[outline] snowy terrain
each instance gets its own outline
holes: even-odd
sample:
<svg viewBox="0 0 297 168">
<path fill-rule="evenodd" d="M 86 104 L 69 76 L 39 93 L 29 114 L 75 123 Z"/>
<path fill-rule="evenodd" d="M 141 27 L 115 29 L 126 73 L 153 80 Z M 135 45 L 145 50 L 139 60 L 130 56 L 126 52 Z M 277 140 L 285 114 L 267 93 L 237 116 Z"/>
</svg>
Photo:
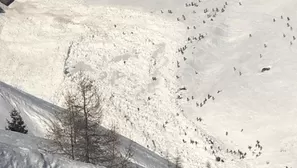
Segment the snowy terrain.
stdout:
<svg viewBox="0 0 297 168">
<path fill-rule="evenodd" d="M 53 119 L 52 112 L 57 107 L 50 104 L 62 105 L 62 93 L 71 87 L 70 76 L 81 70 L 86 71 L 94 78 L 105 97 L 107 110 L 105 115 L 104 126 L 109 127 L 111 123 L 118 123 L 119 133 L 161 156 L 165 158 L 168 152 L 170 157 L 175 157 L 179 153 L 186 168 L 205 167 L 208 161 L 212 167 L 243 167 L 256 168 L 297 167 L 297 130 L 295 101 L 297 97 L 296 39 L 297 1 L 291 0 L 194 0 L 190 1 L 170 0 L 153 0 L 149 1 L 139 0 L 90 0 L 82 1 L 76 0 L 55 1 L 19 0 L 14 3 L 0 15 L 0 80 L 40 98 L 32 100 L 32 96 L 22 96 L 23 93 L 8 91 L 9 86 L 1 83 L 0 90 L 6 97 L 1 99 L 2 103 L 0 110 L 7 112 L 0 113 L 0 126 L 4 127 L 5 120 L 8 116 L 7 110 L 16 105 L 24 114 L 32 135 L 43 137 L 49 119 Z M 216 157 L 220 157 L 223 161 L 216 161 Z M 143 159 L 145 155 L 137 155 Z"/>
<path fill-rule="evenodd" d="M 37 149 L 41 147 L 42 141 L 37 138 L 33 136 L 29 136 L 9 131 L 0 130 L 0 160 L 1 168 L 26 168 L 30 167 L 34 168 L 47 167 L 60 167 L 79 168 L 83 167 L 90 168 L 104 168 L 97 165 L 97 167 L 89 164 L 84 164 L 80 162 L 76 162 L 65 159 L 58 156 L 54 156 L 47 154 L 42 153 Z"/>
<path fill-rule="evenodd" d="M 20 157 L 26 159 L 33 159 L 27 156 L 32 154 L 34 155 L 43 155 L 42 152 L 51 150 L 50 142 L 40 137 L 47 137 L 47 129 L 50 123 L 50 121 L 55 119 L 54 115 L 53 115 L 55 111 L 61 110 L 61 108 L 28 94 L 14 88 L 4 83 L 0 82 L 0 106 L 2 107 L 0 121 L 2 129 L 6 126 L 6 119 L 9 119 L 9 112 L 14 106 L 18 111 L 22 112 L 22 116 L 29 130 L 29 138 L 24 135 L 19 135 L 15 133 L 11 133 L 7 131 L 1 131 L 0 138 L 0 146 L 4 144 L 4 156 L 9 158 L 13 161 L 18 161 L 21 165 L 23 160 L 17 159 Z M 173 163 L 157 155 L 153 152 L 138 144 L 123 136 L 120 136 L 120 141 L 123 148 L 128 148 L 131 144 L 131 148 L 134 154 L 132 161 L 133 162 L 132 166 L 137 166 L 137 168 L 148 167 L 164 167 L 168 165 L 173 166 Z M 45 165 L 49 167 L 51 163 L 58 166 L 67 167 L 67 165 L 65 166 L 58 161 L 57 163 L 52 163 L 51 160 L 45 159 L 43 157 L 36 159 L 38 163 L 34 166 L 35 161 L 30 162 L 23 167 L 26 167 L 33 163 L 34 167 L 39 167 L 39 162 L 46 162 Z M 13 154 L 20 150 L 18 148 L 24 149 L 28 151 L 28 155 L 21 155 L 13 159 Z M 0 161 L 0 165 L 2 166 L 2 161 Z M 68 167 L 72 167 L 70 163 Z M 17 148 L 17 151 L 14 149 Z M 8 162 L 8 164 L 12 162 Z"/>
</svg>

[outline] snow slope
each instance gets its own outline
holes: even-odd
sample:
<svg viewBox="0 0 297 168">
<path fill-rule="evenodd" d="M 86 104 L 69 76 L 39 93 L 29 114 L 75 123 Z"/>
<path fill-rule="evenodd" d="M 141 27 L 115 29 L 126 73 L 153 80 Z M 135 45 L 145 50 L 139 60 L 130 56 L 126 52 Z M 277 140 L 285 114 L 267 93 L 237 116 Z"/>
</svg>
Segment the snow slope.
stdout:
<svg viewBox="0 0 297 168">
<path fill-rule="evenodd" d="M 180 73 L 182 77 L 182 83 L 189 89 L 185 97 L 193 96 L 198 99 L 189 102 L 185 101 L 180 102 L 184 107 L 185 115 L 194 122 L 196 117 L 203 117 L 203 127 L 214 135 L 216 139 L 220 139 L 226 145 L 224 150 L 240 150 L 247 153 L 246 161 L 253 167 L 296 167 L 296 122 L 294 122 L 296 107 L 295 102 L 297 94 L 296 81 L 296 43 L 294 39 L 296 35 L 295 22 L 297 15 L 294 9 L 297 5 L 297 1 L 263 1 L 240 1 L 241 5 L 235 1 L 228 1 L 225 12 L 218 14 L 212 21 L 206 19 L 205 29 L 201 28 L 207 35 L 203 43 L 195 44 L 187 44 L 188 48 L 196 47 L 186 53 L 187 61 Z M 209 4 L 208 9 L 222 7 L 224 2 L 220 4 Z M 261 72 L 262 68 L 270 67 L 270 71 Z M 195 74 L 194 70 L 198 72 L 198 80 L 193 79 Z M 261 149 L 256 145 L 257 139 L 260 143 Z M 208 94 L 215 97 L 208 100 Z M 250 151 L 247 146 L 253 146 Z M 205 97 L 207 100 L 204 106 Z"/>
<path fill-rule="evenodd" d="M 42 151 L 51 149 L 50 144 L 47 140 L 39 137 L 43 137 L 47 138 L 47 130 L 51 120 L 52 121 L 56 119 L 53 115 L 55 111 L 61 110 L 61 108 L 28 94 L 14 88 L 0 81 L 0 107 L 2 107 L 1 112 L 1 119 L 0 117 L 1 128 L 4 128 L 6 125 L 6 119 L 9 119 L 9 112 L 12 108 L 16 107 L 20 111 L 29 131 L 29 135 L 26 139 L 26 136 L 21 134 L 11 133 L 7 131 L 1 131 L 0 138 L 0 144 L 3 143 L 6 153 L 6 149 L 9 150 L 10 155 L 6 157 L 12 157 L 14 156 L 10 152 L 16 153 L 20 152 L 22 158 L 27 159 L 31 159 L 31 156 L 23 156 L 19 150 L 15 151 L 14 148 L 25 148 L 29 150 L 29 154 L 33 153 L 34 156 L 36 152 L 40 155 L 45 155 Z M 134 164 L 130 165 L 139 167 L 137 168 L 146 167 L 156 168 L 161 167 L 165 167 L 169 165 L 173 166 L 173 163 L 159 156 L 153 152 L 138 144 L 123 136 L 120 136 L 120 140 L 122 149 L 123 151 L 131 145 L 131 148 L 134 154 L 132 161 Z M 12 161 L 7 163 L 8 164 L 20 161 L 20 165 L 22 162 L 22 160 L 12 158 Z M 4 164 L 5 159 L 0 161 L 0 165 Z M 64 167 L 63 164 L 57 163 L 58 166 Z M 51 163 L 50 160 L 45 162 Z M 29 164 L 35 165 L 36 164 L 28 163 Z"/>
<path fill-rule="evenodd" d="M 16 133 L 9 131 L 0 130 L 0 162 L 1 168 L 29 168 L 27 167 L 36 168 L 41 168 L 39 167 L 48 168 L 52 167 L 63 168 L 79 168 L 83 167 L 88 168 L 103 168 L 103 167 L 71 161 L 67 159 L 62 158 L 58 156 L 53 156 L 39 151 L 39 148 L 44 145 L 42 140 L 33 136 L 24 135 L 22 134 Z"/>
<path fill-rule="evenodd" d="M 55 4 L 46 4 L 31 2 L 26 4 L 19 2 L 7 10 L 3 18 L 3 24 L 1 36 L 2 52 L 1 62 L 5 62 L 1 76 L 6 77 L 1 79 L 11 84 L 15 83 L 18 88 L 55 103 L 59 102 L 60 95 L 69 80 L 68 75 L 73 73 L 80 69 L 85 69 L 91 71 L 98 71 L 94 75 L 107 98 L 110 98 L 109 105 L 110 109 L 106 115 L 105 124 L 107 126 L 114 122 L 118 124 L 120 133 L 165 157 L 168 149 L 170 157 L 176 157 L 176 151 L 185 148 L 187 153 L 181 152 L 182 158 L 187 158 L 193 146 L 184 145 L 181 137 L 176 139 L 176 134 L 184 134 L 183 128 L 194 130 L 194 124 L 188 127 L 187 120 L 182 116 L 175 119 L 177 109 L 175 100 L 165 94 L 173 95 L 176 91 L 174 76 L 175 72 L 174 62 L 168 62 L 177 56 L 175 51 L 182 36 L 185 31 L 182 24 L 144 12 L 126 9 L 107 7 L 67 6 L 69 10 L 65 10 L 65 6 L 54 6 Z M 204 165 L 207 158 L 200 156 L 205 151 L 200 147 L 204 145 L 201 139 L 197 139 L 196 145 L 201 151 L 196 151 L 189 160 L 190 164 L 199 165 Z M 145 100 L 157 93 L 163 96 L 148 103 Z M 171 122 L 167 132 L 162 126 L 167 122 Z M 156 83 L 150 79 L 155 75 L 161 79 Z M 126 67 L 121 65 L 125 59 L 129 59 Z M 25 24 L 14 29 L 9 28 L 25 22 Z M 170 81 L 163 80 L 161 76 L 166 76 Z M 145 122 L 132 122 L 144 119 Z M 195 137 L 197 133 L 193 132 L 191 136 Z M 12 46 L 16 50 L 9 50 Z M 123 86 L 119 83 L 128 83 Z M 11 21 L 9 17 L 15 17 Z M 136 67 L 139 71 L 133 71 Z M 136 102 L 133 97 L 138 98 Z M 131 63 L 131 59 L 136 61 Z M 159 136 L 163 134 L 165 138 Z"/>
<path fill-rule="evenodd" d="M 162 156 L 166 156 L 168 151 L 171 157 L 177 156 L 177 151 L 181 155 L 185 167 L 204 167 L 207 161 L 211 162 L 212 167 L 293 167 L 297 164 L 295 159 L 297 155 L 295 114 L 296 84 L 296 65 L 295 22 L 297 15 L 295 10 L 297 3 L 293 0 L 225 0 L 207 0 L 179 1 L 175 0 L 157 1 L 135 1 L 131 0 L 121 1 L 87 0 L 86 2 L 70 1 L 24 1 L 15 2 L 0 18 L 0 62 L 1 66 L 0 79 L 27 92 L 58 105 L 62 105 L 61 93 L 71 86 L 70 76 L 81 70 L 86 71 L 96 80 L 107 100 L 108 111 L 105 116 L 105 127 L 114 122 L 118 124 L 120 133 Z M 222 157 L 225 162 L 215 162 L 216 155 Z M 246 154 L 245 159 L 240 158 L 238 149 Z M 269 71 L 261 72 L 262 68 L 270 68 Z"/>
<path fill-rule="evenodd" d="M 30 129 L 29 133 L 36 136 L 43 137 L 46 135 L 49 123 L 55 119 L 54 114 L 55 111 L 61 110 L 61 108 L 53 105 L 45 101 L 30 95 L 26 93 L 16 89 L 0 81 L 0 106 L 1 108 L 0 127 L 3 128 L 7 125 L 6 119 L 10 119 L 9 112 L 14 108 L 21 112 L 25 114 L 22 116 L 26 124 Z"/>
</svg>

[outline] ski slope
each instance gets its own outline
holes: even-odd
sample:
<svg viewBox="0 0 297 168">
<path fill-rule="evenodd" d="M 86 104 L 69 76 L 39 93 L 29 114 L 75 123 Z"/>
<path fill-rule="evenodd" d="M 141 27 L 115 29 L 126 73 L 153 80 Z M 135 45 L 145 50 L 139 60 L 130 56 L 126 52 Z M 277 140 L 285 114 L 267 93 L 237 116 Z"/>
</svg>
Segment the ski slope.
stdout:
<svg viewBox="0 0 297 168">
<path fill-rule="evenodd" d="M 297 96 L 296 75 L 296 38 L 297 2 L 293 0 L 225 0 L 204 0 L 182 1 L 172 0 L 156 1 L 114 0 L 110 1 L 102 0 L 75 1 L 69 0 L 61 2 L 51 0 L 47 1 L 23 0 L 15 3 L 0 16 L 0 80 L 54 104 L 63 106 L 61 96 L 72 85 L 70 77 L 79 71 L 84 71 L 96 80 L 107 101 L 104 126 L 109 127 L 113 122 L 118 124 L 120 133 L 161 156 L 175 157 L 178 152 L 183 161 L 183 165 L 188 168 L 204 167 L 209 161 L 212 167 L 261 167 L 296 167 L 297 150 L 295 101 Z M 26 119 L 33 123 L 37 119 L 31 116 Z M 44 122 L 51 117 L 49 112 L 45 117 Z M 217 156 L 225 161 L 215 162 Z M 43 137 L 41 131 L 33 134 Z M 239 152 L 246 153 L 243 159 Z M 12 108 L 7 105 L 0 108 Z"/>
</svg>

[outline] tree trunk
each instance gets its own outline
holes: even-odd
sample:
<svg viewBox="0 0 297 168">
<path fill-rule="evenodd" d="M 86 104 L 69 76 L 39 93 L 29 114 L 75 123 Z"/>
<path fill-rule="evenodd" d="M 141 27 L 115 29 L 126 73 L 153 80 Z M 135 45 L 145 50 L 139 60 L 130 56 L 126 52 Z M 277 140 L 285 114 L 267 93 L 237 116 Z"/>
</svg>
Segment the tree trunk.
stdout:
<svg viewBox="0 0 297 168">
<path fill-rule="evenodd" d="M 88 115 L 86 100 L 86 88 L 82 88 L 83 104 L 83 109 L 85 120 L 85 138 L 86 142 L 85 151 L 85 162 L 90 163 L 89 148 L 89 139 L 88 128 L 89 130 L 88 119 L 89 121 Z"/>
</svg>

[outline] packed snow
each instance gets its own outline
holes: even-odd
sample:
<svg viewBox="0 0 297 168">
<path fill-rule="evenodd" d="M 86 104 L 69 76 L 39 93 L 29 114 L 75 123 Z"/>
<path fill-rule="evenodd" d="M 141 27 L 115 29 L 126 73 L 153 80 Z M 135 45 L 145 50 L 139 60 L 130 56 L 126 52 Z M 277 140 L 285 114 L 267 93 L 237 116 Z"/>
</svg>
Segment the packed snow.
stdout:
<svg viewBox="0 0 297 168">
<path fill-rule="evenodd" d="M 156 0 L 147 1 L 123 0 L 91 0 L 81 1 L 77 0 L 55 1 L 20 0 L 15 2 L 0 15 L 0 80 L 9 84 L 1 84 L 0 111 L 0 126 L 4 128 L 8 110 L 16 107 L 23 113 L 32 135 L 44 138 L 49 119 L 54 119 L 51 112 L 63 105 L 63 93 L 72 86 L 71 76 L 80 71 L 85 71 L 96 81 L 106 100 L 106 112 L 103 125 L 108 128 L 113 122 L 118 124 L 120 134 L 140 144 L 137 164 L 147 167 L 164 167 L 167 154 L 172 158 L 180 154 L 184 168 L 205 167 L 207 162 L 213 167 L 241 167 L 256 168 L 296 167 L 297 147 L 295 101 L 297 97 L 296 39 L 297 1 L 291 0 L 191 0 L 187 1 L 169 0 L 160 1 Z M 148 153 L 156 158 L 145 162 Z M 27 96 L 27 92 L 38 97 Z M 12 86 L 25 92 L 16 91 Z"/>
</svg>

